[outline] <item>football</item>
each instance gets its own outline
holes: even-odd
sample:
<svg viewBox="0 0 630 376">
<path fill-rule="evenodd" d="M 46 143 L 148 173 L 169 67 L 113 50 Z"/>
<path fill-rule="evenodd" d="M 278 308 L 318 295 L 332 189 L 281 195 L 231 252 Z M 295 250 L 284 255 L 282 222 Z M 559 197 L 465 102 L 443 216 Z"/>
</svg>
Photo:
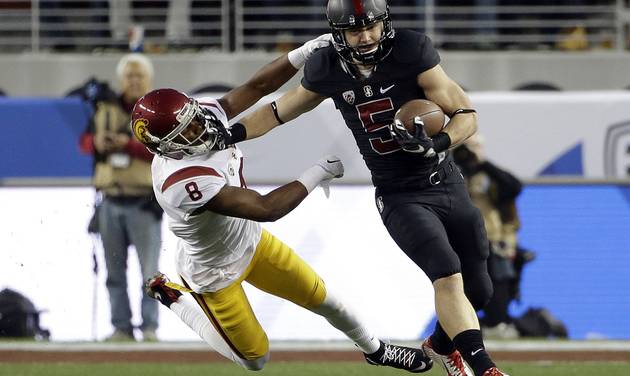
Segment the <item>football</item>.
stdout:
<svg viewBox="0 0 630 376">
<path fill-rule="evenodd" d="M 443 129 L 445 121 L 445 115 L 441 108 L 433 102 L 423 99 L 414 99 L 402 105 L 395 115 L 395 119 L 400 120 L 411 134 L 415 134 L 415 125 L 413 124 L 413 120 L 416 116 L 420 117 L 424 124 L 424 129 L 428 136 L 432 136 L 438 133 Z"/>
</svg>

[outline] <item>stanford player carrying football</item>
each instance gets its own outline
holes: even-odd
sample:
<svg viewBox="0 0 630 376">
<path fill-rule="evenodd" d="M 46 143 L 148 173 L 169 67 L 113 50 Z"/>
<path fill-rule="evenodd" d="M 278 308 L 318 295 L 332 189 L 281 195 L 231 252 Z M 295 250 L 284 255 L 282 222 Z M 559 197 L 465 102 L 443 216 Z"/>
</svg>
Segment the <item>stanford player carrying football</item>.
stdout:
<svg viewBox="0 0 630 376">
<path fill-rule="evenodd" d="M 333 156 L 322 158 L 294 181 L 263 195 L 247 188 L 242 173 L 242 153 L 234 145 L 226 145 L 228 120 L 242 112 L 265 95 L 275 90 L 291 78 L 319 45 L 328 44 L 329 38 L 322 36 L 263 67 L 252 79 L 217 100 L 210 98 L 194 99 L 174 89 L 154 90 L 137 101 L 132 113 L 132 128 L 135 136 L 155 154 L 152 164 L 153 187 L 158 201 L 168 216 L 169 228 L 179 239 L 176 255 L 176 267 L 185 287 L 169 282 L 162 273 L 147 281 L 147 293 L 160 301 L 174 312 L 206 342 L 225 357 L 250 370 L 261 370 L 270 356 L 267 336 L 255 316 L 242 287 L 243 280 L 262 290 L 290 301 L 326 318 L 333 326 L 348 336 L 364 353 L 368 363 L 404 369 L 413 372 L 424 372 L 431 368 L 432 362 L 421 350 L 382 343 L 328 290 L 320 277 L 291 249 L 260 226 L 259 221 L 275 221 L 290 212 L 317 186 L 344 175 L 341 160 Z M 180 291 L 190 292 L 200 307 L 189 301 Z"/>
<path fill-rule="evenodd" d="M 481 309 L 492 295 L 492 285 L 485 265 L 489 252 L 482 217 L 471 201 L 458 168 L 454 164 L 448 149 L 461 143 L 477 130 L 477 117 L 466 94 L 441 68 L 439 55 L 425 35 L 407 30 L 394 31 L 386 0 L 328 0 L 327 15 L 334 39 L 333 45 L 315 52 L 306 64 L 301 85 L 290 91 L 269 106 L 265 106 L 232 127 L 233 133 L 227 144 L 257 137 L 315 107 L 326 98 L 331 98 L 345 120 L 371 173 L 376 190 L 376 204 L 386 228 L 401 249 L 423 270 L 433 283 L 438 322 L 433 333 L 422 345 L 433 360 L 443 365 L 449 375 L 473 375 L 465 360 L 478 376 L 502 375 L 485 350 L 475 310 Z M 438 104 L 451 119 L 443 131 L 429 138 L 419 123 L 414 134 L 409 134 L 402 124 L 394 122 L 394 114 L 405 102 L 418 98 L 428 99 Z"/>
</svg>

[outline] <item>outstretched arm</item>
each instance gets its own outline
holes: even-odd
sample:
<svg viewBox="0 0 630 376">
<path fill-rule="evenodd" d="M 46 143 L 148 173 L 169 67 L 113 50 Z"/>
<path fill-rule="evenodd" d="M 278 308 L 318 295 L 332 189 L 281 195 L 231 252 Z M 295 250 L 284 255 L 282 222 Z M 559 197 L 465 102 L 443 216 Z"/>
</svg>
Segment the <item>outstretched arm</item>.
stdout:
<svg viewBox="0 0 630 376">
<path fill-rule="evenodd" d="M 301 203 L 308 193 L 304 186 L 297 181 L 295 181 L 280 187 L 265 195 L 262 195 L 255 191 L 250 189 L 228 186 L 221 189 L 217 195 L 204 206 L 205 209 L 220 214 L 228 216 L 244 218 L 260 222 L 274 221 L 281 218 L 287 214 Z"/>
<path fill-rule="evenodd" d="M 276 189 L 265 195 L 249 189 L 229 186 L 225 186 L 208 202 L 202 208 L 224 215 L 249 219 L 261 222 L 274 221 L 281 218 L 297 207 L 312 190 L 322 183 L 343 176 L 343 165 L 339 158 L 334 156 L 329 156 L 321 159 L 314 165 L 305 171 L 297 180 Z"/>
<path fill-rule="evenodd" d="M 326 98 L 299 85 L 286 93 L 276 101 L 267 105 L 262 106 L 254 112 L 238 121 L 245 126 L 246 132 L 246 139 L 251 139 L 256 138 L 265 134 L 277 126 L 294 119 L 302 114 L 311 110 L 322 102 Z"/>
<path fill-rule="evenodd" d="M 277 90 L 296 74 L 310 56 L 314 53 L 316 49 L 327 46 L 332 38 L 330 34 L 324 34 L 312 40 L 307 41 L 300 47 L 274 60 L 257 71 L 248 81 L 232 90 L 219 99 L 220 104 L 226 112 L 228 119 L 233 118 L 256 103 L 261 98 Z"/>
</svg>

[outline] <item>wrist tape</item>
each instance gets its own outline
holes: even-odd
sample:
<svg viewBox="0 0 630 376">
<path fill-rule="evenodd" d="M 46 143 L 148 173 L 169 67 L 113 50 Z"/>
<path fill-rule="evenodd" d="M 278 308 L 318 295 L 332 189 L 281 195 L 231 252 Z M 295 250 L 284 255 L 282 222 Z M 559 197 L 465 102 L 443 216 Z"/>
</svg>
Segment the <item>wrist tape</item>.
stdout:
<svg viewBox="0 0 630 376">
<path fill-rule="evenodd" d="M 303 172 L 301 176 L 296 180 L 304 185 L 309 193 L 313 191 L 319 184 L 320 182 L 328 176 L 328 174 L 322 167 L 318 165 L 314 165 Z"/>
<path fill-rule="evenodd" d="M 230 133 L 229 141 L 228 139 L 226 143 L 228 145 L 236 144 L 237 143 L 245 140 L 247 136 L 247 134 L 245 126 L 241 123 L 237 123 L 233 124 L 229 129 Z"/>
<path fill-rule="evenodd" d="M 451 139 L 447 132 L 439 132 L 439 133 L 431 137 L 433 141 L 434 145 L 434 149 L 436 153 L 438 153 L 446 150 L 450 147 L 451 143 Z"/>
</svg>

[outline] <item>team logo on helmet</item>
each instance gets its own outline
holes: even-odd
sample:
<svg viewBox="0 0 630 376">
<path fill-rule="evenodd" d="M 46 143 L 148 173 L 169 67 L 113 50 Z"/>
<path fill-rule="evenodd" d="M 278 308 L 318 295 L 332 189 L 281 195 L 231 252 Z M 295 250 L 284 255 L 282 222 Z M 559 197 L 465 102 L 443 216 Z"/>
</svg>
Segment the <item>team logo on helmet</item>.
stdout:
<svg viewBox="0 0 630 376">
<path fill-rule="evenodd" d="M 343 98 L 347 103 L 351 105 L 354 103 L 355 99 L 355 94 L 353 90 L 349 90 L 342 93 Z"/>
<path fill-rule="evenodd" d="M 136 120 L 133 124 L 133 130 L 134 134 L 139 141 L 145 144 L 151 142 L 150 134 L 149 136 L 148 131 L 148 120 L 143 118 Z"/>
</svg>

